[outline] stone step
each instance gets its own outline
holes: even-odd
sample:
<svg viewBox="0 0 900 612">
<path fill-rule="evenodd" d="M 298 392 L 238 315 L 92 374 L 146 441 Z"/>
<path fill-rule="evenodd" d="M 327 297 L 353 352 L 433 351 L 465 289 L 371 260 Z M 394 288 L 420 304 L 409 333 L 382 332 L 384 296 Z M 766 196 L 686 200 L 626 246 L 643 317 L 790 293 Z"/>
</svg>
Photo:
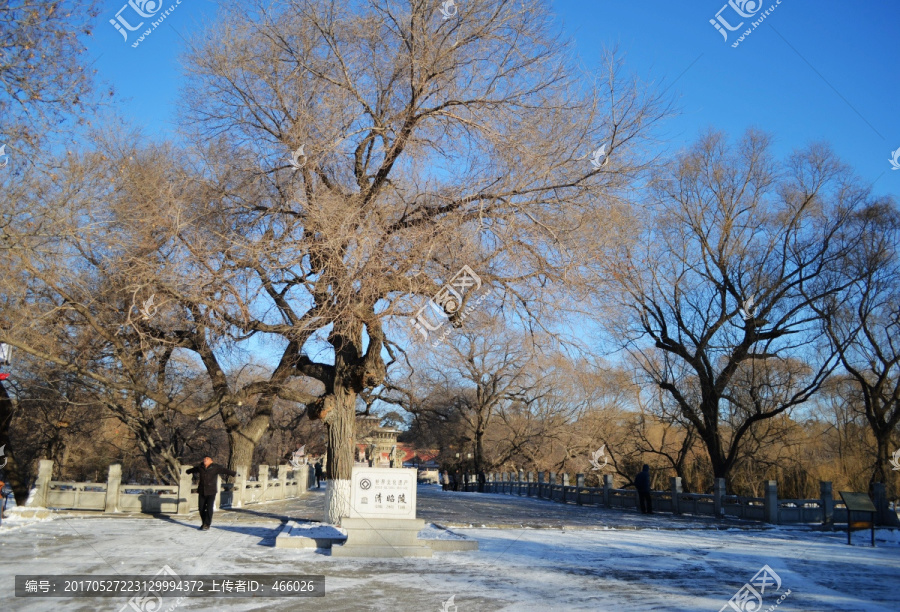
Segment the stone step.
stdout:
<svg viewBox="0 0 900 612">
<path fill-rule="evenodd" d="M 345 544 L 342 546 L 332 546 L 331 551 L 331 555 L 337 557 L 354 557 L 387 558 L 426 557 L 432 557 L 432 549 L 427 546 L 356 546 Z"/>
<path fill-rule="evenodd" d="M 353 546 L 361 545 L 384 546 L 388 545 L 401 546 L 415 546 L 420 544 L 417 541 L 418 530 L 414 529 L 399 530 L 395 529 L 391 530 L 375 529 L 346 529 L 347 533 L 347 540 Z"/>
</svg>

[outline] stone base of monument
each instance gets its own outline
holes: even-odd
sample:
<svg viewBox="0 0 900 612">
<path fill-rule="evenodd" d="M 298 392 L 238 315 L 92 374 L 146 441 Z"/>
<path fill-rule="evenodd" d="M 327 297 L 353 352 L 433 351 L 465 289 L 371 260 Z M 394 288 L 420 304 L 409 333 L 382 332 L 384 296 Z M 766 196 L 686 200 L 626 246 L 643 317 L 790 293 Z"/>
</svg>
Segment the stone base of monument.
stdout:
<svg viewBox="0 0 900 612">
<path fill-rule="evenodd" d="M 275 548 L 309 549 L 331 549 L 342 546 L 348 539 L 346 534 L 330 525 L 294 520 L 289 520 L 276 538 Z M 437 524 L 430 524 L 418 533 L 414 547 L 428 546 L 434 552 L 454 552 L 478 550 L 478 542 L 456 533 Z M 387 538 L 395 535 L 391 529 L 386 536 L 375 536 L 376 545 L 385 545 Z M 408 546 L 411 540 L 406 533 L 402 535 L 404 546 Z M 361 536 L 356 540 L 360 542 L 367 538 L 371 540 L 372 536 Z M 346 556 L 357 547 L 351 545 Z M 369 523 L 379 519 L 368 519 Z M 416 526 L 410 525 L 409 530 Z"/>
<path fill-rule="evenodd" d="M 343 543 L 346 539 L 346 535 L 330 525 L 313 524 L 291 520 L 290 519 L 276 538 L 275 548 L 330 549 L 333 545 Z"/>
<path fill-rule="evenodd" d="M 363 557 L 382 558 L 431 557 L 433 551 L 426 541 L 418 540 L 418 532 L 424 528 L 424 519 L 384 519 L 362 518 L 343 518 L 340 525 L 347 533 L 347 539 L 343 546 L 332 546 L 331 555 L 337 557 Z"/>
</svg>

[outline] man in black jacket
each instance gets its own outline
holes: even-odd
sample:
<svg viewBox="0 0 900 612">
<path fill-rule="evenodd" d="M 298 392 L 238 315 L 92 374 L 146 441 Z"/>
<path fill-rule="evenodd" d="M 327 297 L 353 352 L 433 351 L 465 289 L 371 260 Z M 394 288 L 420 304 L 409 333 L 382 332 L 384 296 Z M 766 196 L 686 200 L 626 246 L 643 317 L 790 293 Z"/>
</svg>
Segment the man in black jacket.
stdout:
<svg viewBox="0 0 900 612">
<path fill-rule="evenodd" d="M 214 463 L 210 457 L 205 457 L 201 463 L 187 470 L 188 474 L 197 473 L 199 477 L 198 492 L 199 511 L 202 522 L 201 530 L 209 530 L 212 518 L 215 499 L 217 492 L 217 476 L 223 474 L 234 477 L 236 472 Z"/>
<path fill-rule="evenodd" d="M 316 480 L 316 489 L 320 488 L 320 483 L 323 478 L 324 474 L 323 467 L 321 461 L 317 461 L 314 467 L 314 471 Z"/>
<path fill-rule="evenodd" d="M 652 514 L 651 485 L 649 469 L 649 465 L 644 464 L 641 472 L 634 478 L 634 483 L 638 493 L 640 509 L 642 513 L 648 514 Z"/>
</svg>

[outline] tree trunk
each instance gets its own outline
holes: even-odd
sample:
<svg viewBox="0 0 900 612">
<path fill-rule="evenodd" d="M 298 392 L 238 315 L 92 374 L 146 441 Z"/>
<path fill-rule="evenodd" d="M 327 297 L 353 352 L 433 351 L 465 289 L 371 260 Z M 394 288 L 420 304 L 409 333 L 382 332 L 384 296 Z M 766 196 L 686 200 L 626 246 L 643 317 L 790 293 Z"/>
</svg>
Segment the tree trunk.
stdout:
<svg viewBox="0 0 900 612">
<path fill-rule="evenodd" d="M 236 472 L 239 467 L 247 467 L 248 469 L 252 466 L 254 451 L 269 425 L 269 416 L 262 417 L 258 416 L 251 419 L 249 424 L 228 431 L 230 446 L 228 468 Z"/>
<path fill-rule="evenodd" d="M 325 517 L 325 522 L 335 525 L 340 524 L 341 518 L 349 515 L 351 480 L 356 448 L 354 443 L 355 423 L 355 407 L 356 393 L 336 377 L 334 389 L 334 401 L 333 408 L 327 414 L 324 420 L 328 437 L 327 460 L 327 479 Z"/>
<path fill-rule="evenodd" d="M 479 475 L 483 467 L 483 445 L 484 429 L 480 428 L 475 431 L 475 443 L 474 466 L 475 473 Z"/>
<path fill-rule="evenodd" d="M 886 467 L 889 463 L 890 454 L 889 449 L 891 429 L 879 430 L 873 428 L 873 433 L 876 439 L 876 456 L 874 468 L 869 483 L 869 492 L 872 492 L 875 483 L 883 483 L 887 485 L 888 480 L 887 477 Z"/>
</svg>

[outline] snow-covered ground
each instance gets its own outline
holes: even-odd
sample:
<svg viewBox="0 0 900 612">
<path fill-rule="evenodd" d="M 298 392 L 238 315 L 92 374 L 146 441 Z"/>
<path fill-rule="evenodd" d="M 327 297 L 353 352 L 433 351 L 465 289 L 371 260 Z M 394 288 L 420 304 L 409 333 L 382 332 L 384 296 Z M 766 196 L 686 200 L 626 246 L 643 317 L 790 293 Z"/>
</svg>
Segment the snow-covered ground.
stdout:
<svg viewBox="0 0 900 612">
<path fill-rule="evenodd" d="M 735 609 L 751 612 L 766 610 L 780 601 L 777 611 L 900 611 L 900 534 L 879 529 L 877 548 L 868 548 L 868 532 L 855 533 L 853 546 L 846 545 L 846 533 L 744 525 L 715 529 L 711 525 L 659 515 L 655 517 L 496 496 L 460 495 L 423 487 L 419 491 L 420 518 L 446 525 L 428 514 L 471 515 L 466 524 L 495 524 L 505 505 L 510 517 L 527 512 L 527 527 L 506 524 L 491 528 L 451 528 L 480 542 L 480 551 L 435 554 L 431 559 L 334 559 L 322 551 L 273 548 L 284 518 L 308 519 L 318 515 L 323 494 L 313 493 L 301 502 L 256 506 L 240 511 L 217 513 L 210 532 L 197 531 L 197 521 L 174 518 L 121 518 L 57 516 L 55 520 L 20 525 L 0 532 L 0 583 L 6 596 L 0 599 L 0 610 L 69 611 L 121 610 L 127 599 L 25 599 L 12 597 L 14 574 L 155 574 L 166 565 L 179 575 L 254 573 L 325 574 L 327 595 L 319 599 L 183 599 L 174 610 L 288 611 L 293 610 L 428 612 L 591 610 L 621 612 L 663 610 L 718 612 L 766 564 L 780 577 L 781 589 L 769 583 L 760 609 L 747 605 Z M 541 528 L 541 508 L 551 528 Z M 163 611 L 177 602 L 168 598 Z M 575 525 L 560 528 L 558 521 Z"/>
</svg>

